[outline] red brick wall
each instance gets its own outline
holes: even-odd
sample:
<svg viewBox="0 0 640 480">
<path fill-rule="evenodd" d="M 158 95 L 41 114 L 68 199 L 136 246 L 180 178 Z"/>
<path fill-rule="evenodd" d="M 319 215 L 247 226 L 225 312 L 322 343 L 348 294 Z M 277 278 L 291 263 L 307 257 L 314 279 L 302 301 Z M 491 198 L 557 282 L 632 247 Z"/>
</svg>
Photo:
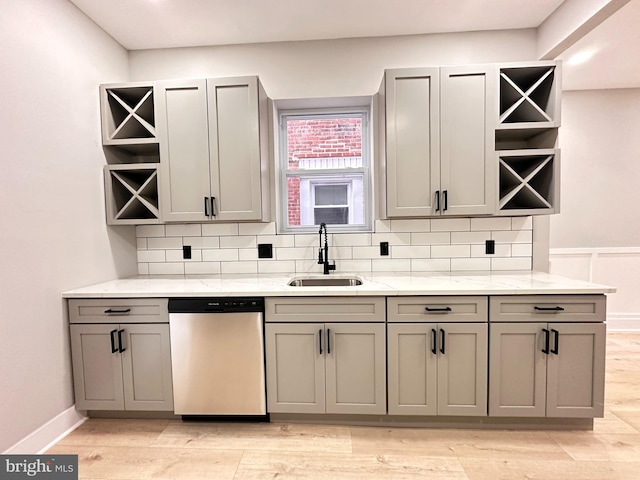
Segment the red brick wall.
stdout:
<svg viewBox="0 0 640 480">
<path fill-rule="evenodd" d="M 288 137 L 288 160 L 290 169 L 298 169 L 298 159 L 309 158 L 358 157 L 362 156 L 362 131 L 361 118 L 345 118 L 343 119 L 331 119 L 289 120 L 287 133 Z M 289 225 L 300 225 L 300 197 L 299 192 L 300 184 L 298 178 L 289 178 L 288 183 L 288 219 Z"/>
</svg>

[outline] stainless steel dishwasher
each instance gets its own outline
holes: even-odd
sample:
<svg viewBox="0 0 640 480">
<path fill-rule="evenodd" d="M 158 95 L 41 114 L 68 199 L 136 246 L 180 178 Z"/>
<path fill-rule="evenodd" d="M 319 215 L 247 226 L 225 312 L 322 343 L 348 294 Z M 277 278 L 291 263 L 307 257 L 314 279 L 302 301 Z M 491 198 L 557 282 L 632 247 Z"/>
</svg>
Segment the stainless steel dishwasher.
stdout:
<svg viewBox="0 0 640 480">
<path fill-rule="evenodd" d="M 266 416 L 264 337 L 264 298 L 226 297 L 222 298 L 186 298 L 170 299 L 168 304 L 170 328 L 174 406 L 174 413 L 185 416 Z"/>
</svg>

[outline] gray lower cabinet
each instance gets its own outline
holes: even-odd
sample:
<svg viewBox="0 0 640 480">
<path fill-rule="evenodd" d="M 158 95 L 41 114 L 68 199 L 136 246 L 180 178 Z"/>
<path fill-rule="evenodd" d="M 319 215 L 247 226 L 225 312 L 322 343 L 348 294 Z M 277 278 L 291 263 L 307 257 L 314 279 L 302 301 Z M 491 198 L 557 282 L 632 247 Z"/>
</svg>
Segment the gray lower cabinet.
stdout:
<svg viewBox="0 0 640 480">
<path fill-rule="evenodd" d="M 267 391 L 268 411 L 272 413 L 386 414 L 385 323 L 267 323 L 265 329 L 267 376 Z"/>
<path fill-rule="evenodd" d="M 488 329 L 486 323 L 391 323 L 387 325 L 388 333 L 388 414 L 399 415 L 444 415 L 485 416 L 487 412 L 487 367 Z"/>
<path fill-rule="evenodd" d="M 603 416 L 604 395 L 605 339 L 606 332 L 604 323 L 491 323 L 489 416 L 529 417 L 577 417 L 590 418 Z"/>
<path fill-rule="evenodd" d="M 83 410 L 138 410 L 173 411 L 173 401 L 169 329 L 166 299 L 88 299 L 69 301 L 71 348 L 76 407 Z"/>
</svg>

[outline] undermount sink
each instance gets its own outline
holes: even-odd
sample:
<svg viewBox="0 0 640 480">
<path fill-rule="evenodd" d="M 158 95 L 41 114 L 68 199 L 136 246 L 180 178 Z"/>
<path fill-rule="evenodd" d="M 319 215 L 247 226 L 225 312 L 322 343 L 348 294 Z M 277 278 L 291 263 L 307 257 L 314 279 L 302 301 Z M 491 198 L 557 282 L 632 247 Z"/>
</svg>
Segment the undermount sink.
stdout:
<svg viewBox="0 0 640 480">
<path fill-rule="evenodd" d="M 335 286 L 355 286 L 362 285 L 362 280 L 355 276 L 317 276 L 313 277 L 296 277 L 291 279 L 288 283 L 289 286 L 302 287 L 319 287 L 326 286 L 324 287 Z"/>
</svg>

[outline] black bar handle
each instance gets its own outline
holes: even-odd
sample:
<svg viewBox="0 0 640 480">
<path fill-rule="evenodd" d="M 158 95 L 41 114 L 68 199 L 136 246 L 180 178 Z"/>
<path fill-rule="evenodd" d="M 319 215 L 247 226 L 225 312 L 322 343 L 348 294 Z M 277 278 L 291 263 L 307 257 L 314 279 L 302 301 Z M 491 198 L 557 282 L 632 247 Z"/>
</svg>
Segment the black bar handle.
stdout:
<svg viewBox="0 0 640 480">
<path fill-rule="evenodd" d="M 321 355 L 323 354 L 322 343 L 322 329 L 319 329 L 319 354 Z"/>
<path fill-rule="evenodd" d="M 117 351 L 117 349 L 115 345 L 115 335 L 117 331 L 117 329 L 115 329 L 110 332 L 111 349 L 111 353 L 116 353 Z"/>
<path fill-rule="evenodd" d="M 437 354 L 437 333 L 436 329 L 433 329 L 431 330 L 432 334 L 432 348 L 431 350 L 434 355 Z"/>
<path fill-rule="evenodd" d="M 443 191 L 444 202 L 444 206 L 443 211 L 446 211 L 448 208 L 448 191 L 446 190 Z"/>
<path fill-rule="evenodd" d="M 441 337 L 440 353 L 445 354 L 445 333 L 444 329 L 440 329 Z"/>
<path fill-rule="evenodd" d="M 440 211 L 440 191 L 436 191 L 435 193 L 436 197 L 436 212 Z"/>
<path fill-rule="evenodd" d="M 331 354 L 330 336 L 330 329 L 327 329 L 327 354 Z"/>
<path fill-rule="evenodd" d="M 216 216 L 215 209 L 215 201 L 216 197 L 212 196 L 211 199 L 211 214 L 214 218 Z"/>
<path fill-rule="evenodd" d="M 129 314 L 131 310 L 130 308 L 122 309 L 116 309 L 110 308 L 104 311 L 104 313 L 108 315 L 124 315 Z"/>
<path fill-rule="evenodd" d="M 542 348 L 542 353 L 549 355 L 549 346 L 550 340 L 549 333 L 550 333 L 548 329 L 542 329 L 545 335 L 545 345 L 543 349 Z"/>
<path fill-rule="evenodd" d="M 562 311 L 566 310 L 564 308 L 560 306 L 548 307 L 544 307 L 534 306 L 534 310 L 539 311 Z"/>
<path fill-rule="evenodd" d="M 555 343 L 554 349 L 551 349 L 550 352 L 556 355 L 558 355 L 559 351 L 559 331 L 554 329 L 551 329 L 551 333 L 552 331 L 554 335 L 554 345 Z"/>
<path fill-rule="evenodd" d="M 435 308 L 431 307 L 425 307 L 425 310 L 428 312 L 440 313 L 444 313 L 451 312 L 452 311 L 451 307 L 447 307 L 449 306 L 445 307 L 439 307 Z"/>
<path fill-rule="evenodd" d="M 118 329 L 118 352 L 120 353 L 124 353 L 122 352 L 126 351 L 126 348 L 123 348 L 123 344 L 122 333 L 124 333 L 124 329 L 120 329 L 119 331 Z"/>
<path fill-rule="evenodd" d="M 205 196 L 204 199 L 204 213 L 206 217 L 208 217 L 210 216 L 209 211 L 209 198 Z"/>
</svg>

